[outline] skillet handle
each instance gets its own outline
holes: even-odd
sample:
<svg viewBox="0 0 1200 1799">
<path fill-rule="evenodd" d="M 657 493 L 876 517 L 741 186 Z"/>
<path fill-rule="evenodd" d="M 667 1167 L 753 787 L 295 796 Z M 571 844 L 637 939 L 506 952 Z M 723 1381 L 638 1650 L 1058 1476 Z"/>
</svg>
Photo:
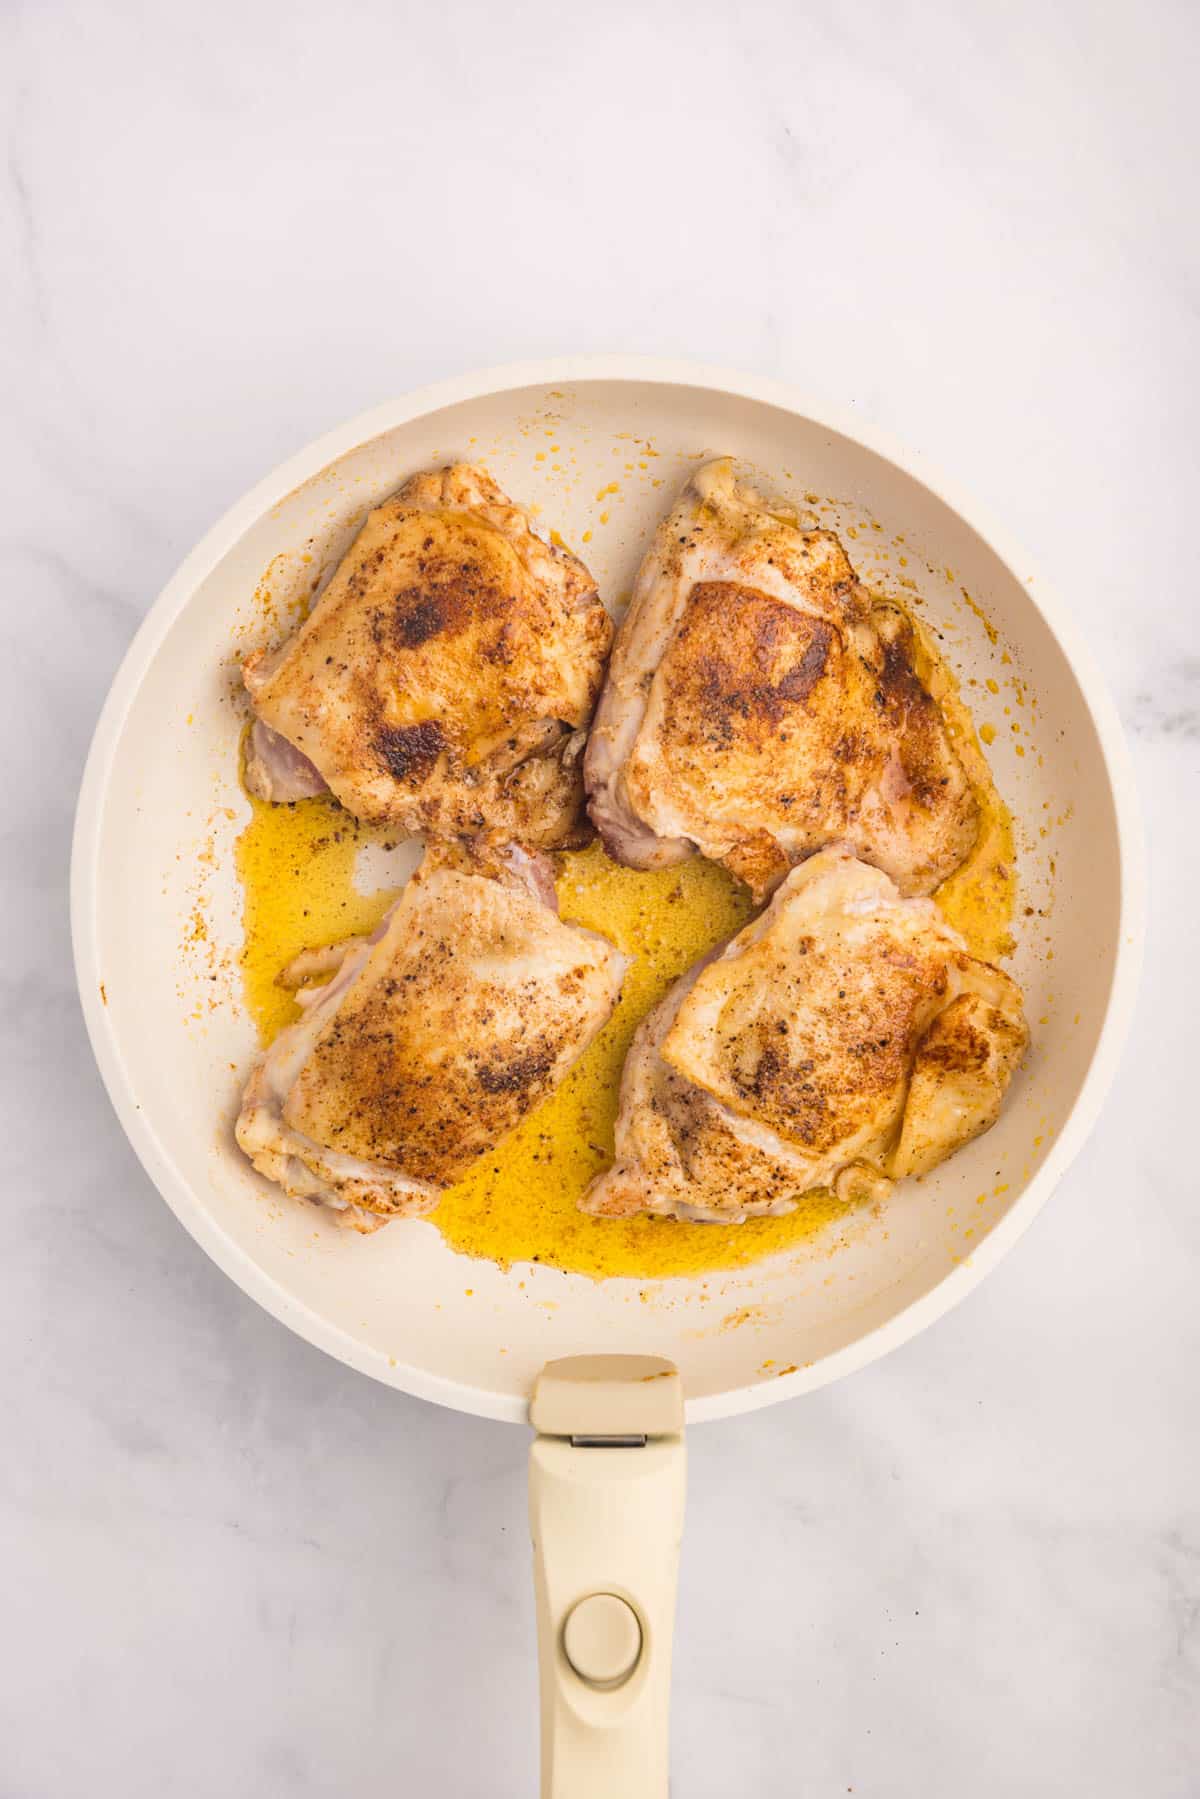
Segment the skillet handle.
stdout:
<svg viewBox="0 0 1200 1799">
<path fill-rule="evenodd" d="M 685 1485 L 682 1390 L 677 1370 L 659 1357 L 609 1355 L 574 1357 L 548 1364 L 537 1382 L 530 1415 L 538 1435 L 531 1449 L 530 1494 L 540 1666 L 542 1799 L 665 1799 L 668 1792 L 668 1721 L 671 1649 Z"/>
</svg>

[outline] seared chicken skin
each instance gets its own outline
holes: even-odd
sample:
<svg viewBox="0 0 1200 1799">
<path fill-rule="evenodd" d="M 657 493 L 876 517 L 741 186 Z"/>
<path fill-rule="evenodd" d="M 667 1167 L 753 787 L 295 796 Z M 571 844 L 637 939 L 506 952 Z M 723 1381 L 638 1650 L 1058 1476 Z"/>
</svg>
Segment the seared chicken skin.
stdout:
<svg viewBox="0 0 1200 1799">
<path fill-rule="evenodd" d="M 576 557 L 536 536 L 525 513 L 477 466 L 460 464 L 415 476 L 372 512 L 303 626 L 277 650 L 248 657 L 243 676 L 257 715 L 245 758 L 249 790 L 269 800 L 289 801 L 328 789 L 353 815 L 414 833 L 486 835 L 555 848 L 585 841 L 581 758 L 613 631 L 591 575 Z"/>
<path fill-rule="evenodd" d="M 285 984 L 297 986 L 305 1015 L 278 1035 L 248 1082 L 236 1128 L 237 1141 L 258 1170 L 289 1193 L 333 1208 L 341 1222 L 369 1232 L 393 1216 L 425 1213 L 477 1157 L 490 1150 L 557 1084 L 607 1021 L 617 1001 L 627 960 L 604 937 L 558 918 L 549 865 L 519 849 L 469 854 L 449 845 L 427 854 L 373 937 L 302 954 L 284 975 Z M 303 989 L 300 984 L 322 976 L 327 984 Z"/>
<path fill-rule="evenodd" d="M 616 1135 L 616 1165 L 591 1184 L 582 1209 L 613 1218 L 645 1213 L 730 1223 L 792 1210 L 799 1194 L 830 1186 L 843 1198 L 885 1193 L 893 1180 L 931 1169 L 993 1123 L 1028 1040 L 1020 991 L 1007 974 L 972 957 L 929 899 L 904 899 L 887 874 L 858 860 L 846 846 L 831 846 L 791 871 L 767 908 L 714 956 L 682 977 L 641 1024 L 625 1062 Z"/>
<path fill-rule="evenodd" d="M 803 856 L 831 841 L 844 841 L 891 877 L 904 894 L 928 894 L 968 856 L 978 832 L 978 807 L 938 705 L 917 672 L 918 659 L 931 661 L 935 688 L 949 681 L 900 608 L 875 600 L 861 585 L 836 535 L 801 527 L 736 478 L 729 458 L 699 469 L 662 525 L 638 575 L 630 611 L 621 626 L 585 755 L 590 813 L 611 855 L 632 867 L 656 867 L 700 852 L 725 864 L 762 899 Z"/>
</svg>

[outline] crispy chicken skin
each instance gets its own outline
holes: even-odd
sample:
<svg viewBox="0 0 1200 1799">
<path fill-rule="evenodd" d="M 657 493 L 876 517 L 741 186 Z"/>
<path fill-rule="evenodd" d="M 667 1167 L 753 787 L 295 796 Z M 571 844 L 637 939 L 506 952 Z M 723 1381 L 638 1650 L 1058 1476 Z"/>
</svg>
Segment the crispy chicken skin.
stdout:
<svg viewBox="0 0 1200 1799">
<path fill-rule="evenodd" d="M 730 458 L 699 468 L 664 522 L 639 572 L 630 609 L 620 628 L 584 760 L 590 813 L 611 855 L 632 867 L 654 867 L 700 852 L 725 864 L 763 899 L 795 863 L 829 841 L 844 841 L 893 878 L 903 894 L 928 894 L 967 857 L 978 833 L 978 807 L 938 705 L 916 672 L 917 646 L 912 623 L 898 607 L 875 600 L 860 584 L 838 538 L 825 530 L 806 530 L 736 478 Z"/>
<path fill-rule="evenodd" d="M 257 714 L 246 752 L 246 784 L 264 799 L 287 800 L 328 788 L 355 817 L 391 824 L 409 833 L 474 834 L 558 848 L 586 840 L 580 760 L 611 641 L 612 627 L 587 568 L 569 552 L 545 543 L 484 470 L 464 463 L 414 476 L 370 514 L 305 624 L 281 648 L 248 657 L 243 674 Z"/>
<path fill-rule="evenodd" d="M 816 854 L 789 873 L 768 907 L 722 950 L 681 978 L 640 1027 L 625 1063 L 616 1136 L 616 1164 L 593 1183 L 582 1203 L 586 1211 L 617 1218 L 642 1212 L 724 1222 L 790 1210 L 804 1191 L 829 1185 L 844 1198 L 885 1193 L 893 1179 L 926 1172 L 996 1121 L 1004 1093 L 1028 1042 L 1020 991 L 1007 974 L 972 957 L 929 899 L 904 899 L 891 879 L 838 844 Z"/>
<path fill-rule="evenodd" d="M 552 877 L 544 859 L 518 848 L 469 850 L 450 843 L 429 851 L 374 937 L 302 954 L 282 977 L 289 986 L 328 976 L 327 984 L 298 992 L 305 1015 L 280 1033 L 249 1079 L 236 1128 L 237 1141 L 259 1171 L 289 1192 L 332 1207 L 344 1224 L 370 1231 L 392 1216 L 425 1213 L 478 1156 L 490 1150 L 557 1084 L 612 1014 L 627 961 L 604 937 L 557 918 Z"/>
</svg>

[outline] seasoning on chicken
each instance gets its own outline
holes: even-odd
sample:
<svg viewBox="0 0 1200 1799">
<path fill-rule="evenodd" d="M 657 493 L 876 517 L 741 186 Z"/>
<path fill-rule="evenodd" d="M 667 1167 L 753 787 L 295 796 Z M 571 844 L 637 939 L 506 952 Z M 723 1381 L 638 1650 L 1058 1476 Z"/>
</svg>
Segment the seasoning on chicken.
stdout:
<svg viewBox="0 0 1200 1799">
<path fill-rule="evenodd" d="M 586 752 L 585 771 L 591 815 L 611 855 L 634 868 L 661 866 L 699 852 L 726 865 L 763 899 L 797 861 L 831 841 L 843 841 L 892 877 L 904 894 L 930 894 L 971 852 L 978 829 L 978 805 L 933 692 L 949 680 L 901 608 L 876 599 L 860 584 L 836 535 L 801 528 L 796 518 L 737 481 L 726 458 L 699 469 L 664 522 L 640 569 L 630 610 L 621 626 Z M 933 665 L 928 685 L 917 672 L 923 660 Z"/>
<path fill-rule="evenodd" d="M 711 957 L 683 976 L 639 1027 L 624 1067 L 616 1132 L 616 1163 L 587 1190 L 582 1209 L 614 1218 L 647 1213 L 731 1224 L 755 1215 L 787 1213 L 804 1192 L 829 1187 L 844 1199 L 885 1194 L 894 1179 L 927 1172 L 993 1123 L 1028 1040 L 1020 990 L 1004 972 L 971 956 L 930 899 L 903 898 L 888 875 L 856 859 L 846 846 L 830 846 L 791 871 L 765 911 Z"/>
<path fill-rule="evenodd" d="M 246 784 L 267 800 L 289 801 L 329 789 L 351 814 L 414 834 L 479 835 L 557 848 L 586 841 L 581 757 L 613 629 L 589 572 L 574 555 L 539 538 L 528 518 L 481 468 L 459 464 L 414 476 L 371 513 L 303 626 L 280 648 L 248 657 L 243 676 L 257 715 L 246 749 Z"/>
<path fill-rule="evenodd" d="M 237 1141 L 258 1170 L 289 1193 L 331 1207 L 341 1222 L 368 1232 L 394 1216 L 422 1214 L 481 1155 L 490 1151 L 559 1082 L 607 1021 L 617 1001 L 627 960 L 606 938 L 558 918 L 551 872 L 544 858 L 518 849 L 463 848 L 449 843 L 430 850 L 373 937 L 301 954 L 281 977 L 296 988 L 304 1016 L 281 1031 L 249 1079 L 236 1128 Z"/>
</svg>

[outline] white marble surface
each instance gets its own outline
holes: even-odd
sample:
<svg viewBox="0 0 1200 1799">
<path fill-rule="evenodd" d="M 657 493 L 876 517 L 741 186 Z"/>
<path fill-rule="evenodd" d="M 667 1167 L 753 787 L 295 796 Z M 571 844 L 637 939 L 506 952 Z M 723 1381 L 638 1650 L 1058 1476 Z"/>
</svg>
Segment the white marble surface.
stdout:
<svg viewBox="0 0 1200 1799">
<path fill-rule="evenodd" d="M 1187 1117 L 1195 1102 L 1200 639 L 1190 528 L 1198 493 L 1197 12 L 1184 4 L 788 5 L 425 7 L 255 4 L 71 6 L 4 7 L 3 584 L 3 1165 L 9 1224 L 0 1272 L 4 1453 L 0 1461 L 1 1799 L 189 1799 L 403 1794 L 502 1799 L 534 1791 L 537 1726 L 521 1432 L 445 1413 L 370 1385 L 291 1337 L 223 1279 L 168 1215 L 123 1141 L 95 1075 L 73 992 L 65 912 L 68 836 L 77 779 L 104 688 L 140 616 L 192 540 L 259 474 L 328 425 L 407 386 L 488 362 L 579 348 L 683 353 L 787 377 L 919 443 L 1003 516 L 1085 618 L 1132 737 L 1152 845 L 1151 941 L 1136 1033 L 1104 1122 L 1039 1223 L 970 1303 L 886 1363 L 811 1399 L 694 1433 L 676 1681 L 674 1791 L 691 1799 L 761 1794 L 1179 1799 L 1200 1792 L 1200 1208 Z"/>
</svg>

